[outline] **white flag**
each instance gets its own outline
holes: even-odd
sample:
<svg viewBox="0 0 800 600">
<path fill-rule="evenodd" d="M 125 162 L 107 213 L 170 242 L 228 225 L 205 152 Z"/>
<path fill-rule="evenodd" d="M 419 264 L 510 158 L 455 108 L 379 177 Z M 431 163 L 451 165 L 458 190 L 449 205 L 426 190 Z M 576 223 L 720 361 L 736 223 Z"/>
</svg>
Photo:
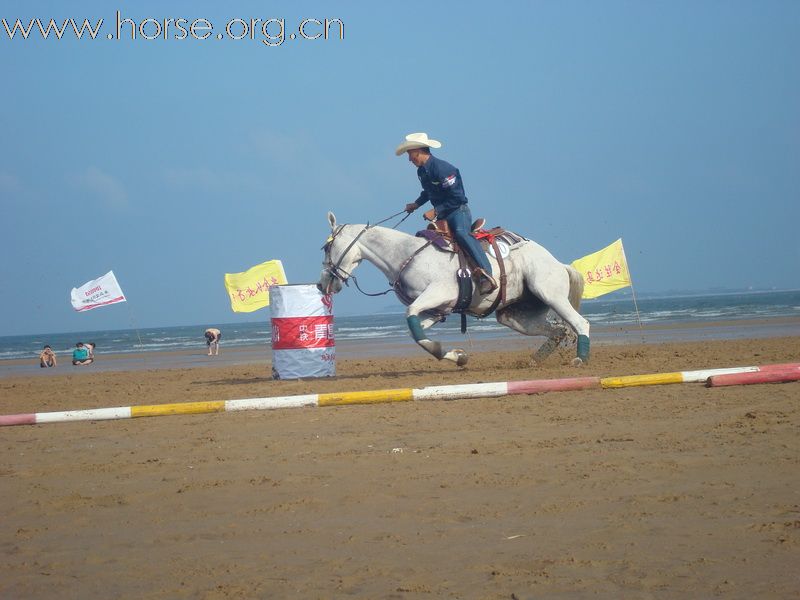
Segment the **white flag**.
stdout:
<svg viewBox="0 0 800 600">
<path fill-rule="evenodd" d="M 76 311 L 84 311 L 93 309 L 98 307 L 126 301 L 126 299 L 112 271 L 94 280 L 90 281 L 78 288 L 73 288 L 71 292 L 71 304 Z"/>
</svg>

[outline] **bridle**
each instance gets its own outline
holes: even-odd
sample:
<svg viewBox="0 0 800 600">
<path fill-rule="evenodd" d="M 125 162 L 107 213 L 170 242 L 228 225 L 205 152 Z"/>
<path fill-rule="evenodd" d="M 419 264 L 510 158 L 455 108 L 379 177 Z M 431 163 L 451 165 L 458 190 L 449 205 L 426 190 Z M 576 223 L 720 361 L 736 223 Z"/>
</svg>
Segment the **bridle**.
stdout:
<svg viewBox="0 0 800 600">
<path fill-rule="evenodd" d="M 340 255 L 335 265 L 331 259 L 331 251 L 333 243 L 336 238 L 343 230 L 346 224 L 339 225 L 326 241 L 322 248 L 325 251 L 326 259 L 323 272 L 327 273 L 331 278 L 338 280 L 346 286 L 349 286 L 348 280 L 352 279 L 358 291 L 367 296 L 379 296 L 384 295 L 394 290 L 394 285 L 385 291 L 378 293 L 369 293 L 362 290 L 359 285 L 356 276 L 340 267 L 345 257 L 358 241 L 362 235 L 372 228 L 396 217 L 407 211 L 401 211 L 373 224 L 367 223 L 361 231 L 357 234 Z M 395 229 L 412 213 L 408 213 L 400 221 L 391 228 Z"/>
<path fill-rule="evenodd" d="M 331 252 L 334 241 L 346 225 L 344 224 L 338 226 L 332 234 L 326 241 L 322 248 L 325 252 L 326 256 L 326 262 L 324 272 L 328 273 L 331 277 L 338 280 L 346 285 L 349 278 L 353 275 L 341 268 L 341 264 L 347 254 L 353 247 L 359 239 L 371 226 L 368 224 L 357 234 L 341 254 L 335 264 L 333 262 L 331 258 Z"/>
</svg>

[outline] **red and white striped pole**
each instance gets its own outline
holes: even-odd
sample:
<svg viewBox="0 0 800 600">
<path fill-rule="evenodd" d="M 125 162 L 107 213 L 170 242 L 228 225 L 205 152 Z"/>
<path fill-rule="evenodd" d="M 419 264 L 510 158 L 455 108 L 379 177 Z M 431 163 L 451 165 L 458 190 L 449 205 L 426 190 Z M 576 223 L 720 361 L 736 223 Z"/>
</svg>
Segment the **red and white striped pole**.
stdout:
<svg viewBox="0 0 800 600">
<path fill-rule="evenodd" d="M 320 406 L 318 407 L 412 401 L 426 401 L 497 397 L 519 394 L 529 394 L 590 389 L 601 389 L 710 381 L 711 386 L 800 380 L 800 362 L 782 365 L 768 365 L 607 378 L 592 377 L 445 385 L 413 388 L 353 391 L 220 401 L 186 402 L 156 405 L 146 405 L 66 411 L 0 415 L 0 427 L 7 426 L 79 421 L 93 421 L 158 416 L 198 414 L 253 410 L 264 410 Z"/>
</svg>

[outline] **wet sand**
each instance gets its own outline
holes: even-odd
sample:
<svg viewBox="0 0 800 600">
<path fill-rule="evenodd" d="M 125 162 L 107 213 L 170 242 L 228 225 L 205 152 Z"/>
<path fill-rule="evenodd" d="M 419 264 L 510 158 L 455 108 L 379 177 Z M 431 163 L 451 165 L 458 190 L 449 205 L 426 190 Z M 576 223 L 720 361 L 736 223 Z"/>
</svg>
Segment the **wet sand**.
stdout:
<svg viewBox="0 0 800 600">
<path fill-rule="evenodd" d="M 0 428 L 4 458 L 0 468 L 1 536 L 0 597 L 5 598 L 599 598 L 800 598 L 800 408 L 800 383 L 710 389 L 694 384 L 558 393 L 492 399 L 280 410 Z M 439 363 L 416 350 L 339 359 L 336 379 L 273 382 L 263 361 L 196 368 L 113 371 L 60 369 L 44 376 L 5 376 L 0 381 L 2 414 L 434 385 L 593 375 L 608 376 L 800 361 L 800 336 L 756 339 L 595 345 L 591 365 L 578 370 L 568 366 L 573 351 L 562 350 L 543 365 L 531 369 L 526 349 L 493 345 L 490 352 L 474 352 L 466 370 Z"/>
</svg>

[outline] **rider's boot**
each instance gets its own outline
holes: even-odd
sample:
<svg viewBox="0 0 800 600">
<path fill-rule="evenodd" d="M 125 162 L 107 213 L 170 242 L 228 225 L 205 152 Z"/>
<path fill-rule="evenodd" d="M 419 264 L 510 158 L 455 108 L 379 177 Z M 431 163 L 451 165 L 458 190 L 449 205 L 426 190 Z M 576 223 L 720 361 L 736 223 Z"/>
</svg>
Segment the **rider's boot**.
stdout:
<svg viewBox="0 0 800 600">
<path fill-rule="evenodd" d="M 498 284 L 492 276 L 483 269 L 479 268 L 475 269 L 475 271 L 478 275 L 479 287 L 479 292 L 484 295 L 490 294 L 498 288 Z"/>
</svg>

